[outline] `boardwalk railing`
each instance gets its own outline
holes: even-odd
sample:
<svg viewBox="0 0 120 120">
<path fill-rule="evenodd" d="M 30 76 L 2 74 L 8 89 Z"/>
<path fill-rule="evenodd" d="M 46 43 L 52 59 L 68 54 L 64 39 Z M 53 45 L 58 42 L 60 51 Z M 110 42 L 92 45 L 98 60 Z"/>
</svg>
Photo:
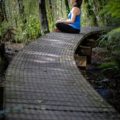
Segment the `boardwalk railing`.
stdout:
<svg viewBox="0 0 120 120">
<path fill-rule="evenodd" d="M 31 43 L 18 53 L 13 60 L 9 66 L 6 73 L 6 77 L 4 97 L 4 109 L 5 107 L 4 113 L 6 117 L 6 120 L 120 120 L 120 115 L 116 112 L 114 108 L 107 103 L 92 87 L 85 79 L 80 72 L 76 65 L 74 58 L 74 54 L 77 47 L 81 40 L 87 35 L 95 31 L 100 31 L 96 28 L 89 28 L 81 30 L 83 31 L 79 34 L 55 33 L 49 33 L 43 36 L 37 40 Z"/>
</svg>

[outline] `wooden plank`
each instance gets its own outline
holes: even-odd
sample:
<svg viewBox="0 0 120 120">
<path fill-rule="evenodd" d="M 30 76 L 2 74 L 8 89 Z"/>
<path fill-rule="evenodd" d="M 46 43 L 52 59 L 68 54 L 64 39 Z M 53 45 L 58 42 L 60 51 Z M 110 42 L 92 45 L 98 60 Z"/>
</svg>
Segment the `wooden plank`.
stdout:
<svg viewBox="0 0 120 120">
<path fill-rule="evenodd" d="M 4 102 L 5 111 L 7 114 L 5 113 L 7 120 L 90 120 L 88 119 L 95 120 L 120 120 L 120 116 L 117 113 L 114 108 L 109 105 L 91 86 L 85 79 L 81 74 L 75 63 L 74 58 L 75 49 L 81 38 L 81 40 L 84 36 L 83 34 L 79 34 L 75 35 L 76 34 L 58 33 L 50 33 L 31 43 L 20 52 L 18 54 L 13 60 L 9 66 L 6 75 Z M 79 59 L 81 60 L 80 64 L 84 65 L 86 64 L 85 57 Z M 87 30 L 85 34 L 88 34 Z"/>
<path fill-rule="evenodd" d="M 96 41 L 93 39 L 87 39 L 86 45 L 92 47 L 92 48 L 96 47 Z"/>
</svg>

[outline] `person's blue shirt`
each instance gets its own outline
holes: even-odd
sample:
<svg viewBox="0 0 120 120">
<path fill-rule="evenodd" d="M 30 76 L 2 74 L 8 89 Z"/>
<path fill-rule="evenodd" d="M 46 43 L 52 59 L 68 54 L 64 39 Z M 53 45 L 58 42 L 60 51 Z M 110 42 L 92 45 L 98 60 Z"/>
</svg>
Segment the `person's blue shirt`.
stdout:
<svg viewBox="0 0 120 120">
<path fill-rule="evenodd" d="M 77 15 L 74 23 L 70 23 L 69 25 L 76 29 L 80 30 L 80 15 Z M 68 19 L 71 19 L 72 15 L 71 11 L 68 15 Z"/>
</svg>

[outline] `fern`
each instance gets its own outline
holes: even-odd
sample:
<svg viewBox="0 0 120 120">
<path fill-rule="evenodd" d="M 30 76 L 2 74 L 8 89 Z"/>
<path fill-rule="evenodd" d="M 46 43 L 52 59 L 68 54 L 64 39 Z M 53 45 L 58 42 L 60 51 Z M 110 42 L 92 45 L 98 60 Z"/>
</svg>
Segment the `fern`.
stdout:
<svg viewBox="0 0 120 120">
<path fill-rule="evenodd" d="M 106 62 L 100 65 L 99 67 L 103 69 L 105 71 L 109 69 L 113 70 L 114 71 L 118 71 L 119 73 L 120 69 L 120 27 L 115 29 L 114 29 L 107 33 L 108 34 L 103 35 L 101 41 L 100 39 L 99 46 L 102 47 L 106 47 L 104 48 L 108 49 L 109 53 L 108 55 L 110 58 L 109 57 L 109 62 Z"/>
<path fill-rule="evenodd" d="M 110 15 L 115 18 L 120 18 L 120 3 L 119 5 L 120 1 L 120 0 L 108 0 L 108 2 L 101 11 L 100 14 Z"/>
<path fill-rule="evenodd" d="M 102 38 L 99 43 L 99 46 L 105 47 L 109 50 L 114 51 L 118 50 L 119 52 L 120 48 L 119 45 L 120 47 L 120 27 L 115 29 L 114 29 L 106 34 L 107 35 L 103 35 Z"/>
</svg>

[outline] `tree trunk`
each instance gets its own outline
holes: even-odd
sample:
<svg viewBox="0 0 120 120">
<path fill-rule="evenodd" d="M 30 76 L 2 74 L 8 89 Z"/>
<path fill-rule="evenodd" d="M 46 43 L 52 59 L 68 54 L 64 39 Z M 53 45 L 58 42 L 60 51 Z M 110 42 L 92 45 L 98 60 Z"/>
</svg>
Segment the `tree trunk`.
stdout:
<svg viewBox="0 0 120 120">
<path fill-rule="evenodd" d="M 19 12 L 19 13 L 22 18 L 23 23 L 25 24 L 26 22 L 25 14 L 24 9 L 23 0 L 18 0 Z"/>
<path fill-rule="evenodd" d="M 96 22 L 97 20 L 98 24 L 101 23 L 103 23 L 103 19 L 105 18 L 100 17 L 99 12 L 100 11 L 101 11 L 102 2 L 101 4 L 100 0 L 93 0 L 93 4 L 92 8 L 94 15 L 95 17 L 96 15 Z"/>
<path fill-rule="evenodd" d="M 68 0 L 65 0 L 65 3 L 67 15 L 69 14 L 70 10 Z"/>
<path fill-rule="evenodd" d="M 63 8 L 62 4 L 62 0 L 61 0 L 61 14 L 63 18 L 63 9 L 62 8 Z"/>
<path fill-rule="evenodd" d="M 4 0 L 0 0 L 0 22 L 4 22 L 2 21 L 7 20 L 5 8 L 5 1 Z"/>
<path fill-rule="evenodd" d="M 49 0 L 49 5 L 50 9 L 49 13 L 50 11 L 50 16 L 51 24 L 53 25 L 51 25 L 53 30 L 54 26 L 54 15 L 53 11 L 52 2 L 53 1 Z"/>
<path fill-rule="evenodd" d="M 49 0 L 50 8 L 52 11 L 52 2 L 53 1 Z"/>
<path fill-rule="evenodd" d="M 95 14 L 90 3 L 89 4 L 89 0 L 84 0 L 85 4 L 86 4 L 87 16 L 86 16 L 88 21 L 91 21 L 91 24 L 95 26 L 98 26 L 97 16 Z"/>
<path fill-rule="evenodd" d="M 39 0 L 39 6 L 40 18 L 41 22 L 40 20 L 41 24 L 41 29 L 42 27 L 41 32 L 44 33 L 48 33 L 49 31 L 48 23 L 46 11 L 46 7 L 45 0 Z"/>
</svg>

